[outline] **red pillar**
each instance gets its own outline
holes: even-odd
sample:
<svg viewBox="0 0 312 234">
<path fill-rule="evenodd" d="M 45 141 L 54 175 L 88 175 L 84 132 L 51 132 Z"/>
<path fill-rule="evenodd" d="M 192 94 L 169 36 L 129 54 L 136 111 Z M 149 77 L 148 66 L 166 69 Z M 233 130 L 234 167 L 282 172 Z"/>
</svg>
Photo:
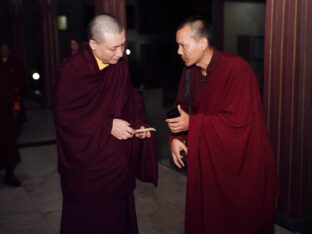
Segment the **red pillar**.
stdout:
<svg viewBox="0 0 312 234">
<path fill-rule="evenodd" d="M 24 27 L 23 20 L 24 16 L 23 11 L 23 1 L 21 0 L 10 0 L 10 13 L 13 42 L 13 46 L 14 52 L 18 57 L 18 58 L 22 64 L 22 68 L 24 69 L 23 74 L 26 74 L 27 61 L 26 57 L 25 46 L 25 42 Z M 25 76 L 24 78 L 24 82 L 26 87 L 28 87 L 28 78 L 27 80 Z"/>
<path fill-rule="evenodd" d="M 311 225 L 312 209 L 312 89 L 312 18 L 312 0 L 267 0 L 266 5 L 265 57 L 264 78 L 265 82 L 264 95 L 264 99 L 267 119 L 276 159 L 281 188 L 281 192 L 278 201 L 279 220 L 290 228 L 296 230 L 302 230 L 306 229 Z"/>
<path fill-rule="evenodd" d="M 57 23 L 57 17 L 56 4 L 57 6 L 56 0 L 40 0 L 41 24 L 41 38 L 42 36 L 41 45 L 41 53 L 42 69 L 43 75 L 42 73 L 43 104 L 47 106 L 52 106 L 51 94 L 52 88 L 52 83 L 54 79 L 56 74 L 56 70 L 59 64 L 58 38 Z"/>
<path fill-rule="evenodd" d="M 125 0 L 95 0 L 95 14 L 108 13 L 109 13 L 117 17 L 121 21 L 123 25 L 126 25 L 126 5 Z"/>
</svg>

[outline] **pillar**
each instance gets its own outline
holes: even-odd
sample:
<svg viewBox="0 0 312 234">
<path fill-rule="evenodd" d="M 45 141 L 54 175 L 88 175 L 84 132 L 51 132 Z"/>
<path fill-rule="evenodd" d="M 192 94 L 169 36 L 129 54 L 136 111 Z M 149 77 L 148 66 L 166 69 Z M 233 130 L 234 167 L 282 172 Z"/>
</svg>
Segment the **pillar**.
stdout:
<svg viewBox="0 0 312 234">
<path fill-rule="evenodd" d="M 41 36 L 42 38 L 40 47 L 41 47 L 41 56 L 42 65 L 41 63 L 42 75 L 43 104 L 46 106 L 52 106 L 52 83 L 55 78 L 56 74 L 56 70 L 59 64 L 58 38 L 57 23 L 57 14 L 56 7 L 57 5 L 56 0 L 40 0 L 41 24 Z"/>
<path fill-rule="evenodd" d="M 109 13 L 117 17 L 121 21 L 123 25 L 126 25 L 126 5 L 125 0 L 95 0 L 95 14 L 108 13 Z"/>
<path fill-rule="evenodd" d="M 24 27 L 23 20 L 24 16 L 23 11 L 23 0 L 10 0 L 10 12 L 11 24 L 13 43 L 12 42 L 14 52 L 17 56 L 21 63 L 22 64 L 23 74 L 26 74 L 27 61 L 25 49 L 25 42 Z M 27 80 L 25 76 L 23 82 L 25 85 L 25 87 L 28 87 L 28 78 Z"/>
<path fill-rule="evenodd" d="M 264 99 L 267 121 L 275 155 L 280 184 L 280 195 L 277 203 L 278 211 L 277 222 L 282 225 L 294 231 L 299 231 L 303 232 L 311 229 L 312 217 L 312 91 L 312 16 L 312 0 L 267 0 L 266 5 L 265 55 L 264 76 L 265 87 L 264 88 Z"/>
</svg>

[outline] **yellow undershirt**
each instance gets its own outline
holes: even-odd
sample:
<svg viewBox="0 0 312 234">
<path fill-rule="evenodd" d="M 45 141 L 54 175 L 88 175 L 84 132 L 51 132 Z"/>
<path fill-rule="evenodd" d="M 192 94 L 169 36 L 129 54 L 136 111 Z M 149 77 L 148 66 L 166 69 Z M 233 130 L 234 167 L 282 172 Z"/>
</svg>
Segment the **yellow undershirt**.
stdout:
<svg viewBox="0 0 312 234">
<path fill-rule="evenodd" d="M 95 58 L 97 63 L 100 70 L 102 70 L 108 66 L 109 64 L 102 63 L 104 62 L 102 61 L 98 58 L 98 57 L 94 55 Z"/>
</svg>

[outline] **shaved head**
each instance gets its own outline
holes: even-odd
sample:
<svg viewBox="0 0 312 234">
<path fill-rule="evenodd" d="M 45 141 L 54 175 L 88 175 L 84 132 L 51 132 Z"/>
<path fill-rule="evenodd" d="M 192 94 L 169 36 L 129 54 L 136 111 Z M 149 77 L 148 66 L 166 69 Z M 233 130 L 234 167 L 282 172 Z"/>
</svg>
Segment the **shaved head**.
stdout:
<svg viewBox="0 0 312 234">
<path fill-rule="evenodd" d="M 206 21 L 203 17 L 199 16 L 191 16 L 183 21 L 178 27 L 177 30 L 178 31 L 185 27 L 189 26 L 192 32 L 192 37 L 195 39 L 206 38 L 209 44 L 209 46 L 213 46 L 213 32 L 212 27 L 209 22 Z"/>
<path fill-rule="evenodd" d="M 88 26 L 89 45 L 94 55 L 105 64 L 116 64 L 123 55 L 126 42 L 126 35 L 125 28 L 117 18 L 109 14 L 103 14 L 95 17 L 91 20 Z"/>
<path fill-rule="evenodd" d="M 88 26 L 88 34 L 89 40 L 93 40 L 99 43 L 101 43 L 105 41 L 105 36 L 108 34 L 120 34 L 124 29 L 124 28 L 120 21 L 115 17 L 109 14 L 104 14 L 96 16 L 90 21 L 90 22 Z"/>
</svg>

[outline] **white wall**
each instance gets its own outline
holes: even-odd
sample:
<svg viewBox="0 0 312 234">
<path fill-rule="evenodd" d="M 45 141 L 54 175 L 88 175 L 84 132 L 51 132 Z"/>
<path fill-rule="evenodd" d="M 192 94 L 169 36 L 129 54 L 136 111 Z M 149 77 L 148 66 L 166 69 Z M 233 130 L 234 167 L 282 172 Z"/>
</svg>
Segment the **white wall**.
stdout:
<svg viewBox="0 0 312 234">
<path fill-rule="evenodd" d="M 233 53 L 237 53 L 237 36 L 240 35 L 263 36 L 265 29 L 265 3 L 251 3 L 229 2 L 225 2 L 224 5 L 224 50 Z"/>
</svg>

